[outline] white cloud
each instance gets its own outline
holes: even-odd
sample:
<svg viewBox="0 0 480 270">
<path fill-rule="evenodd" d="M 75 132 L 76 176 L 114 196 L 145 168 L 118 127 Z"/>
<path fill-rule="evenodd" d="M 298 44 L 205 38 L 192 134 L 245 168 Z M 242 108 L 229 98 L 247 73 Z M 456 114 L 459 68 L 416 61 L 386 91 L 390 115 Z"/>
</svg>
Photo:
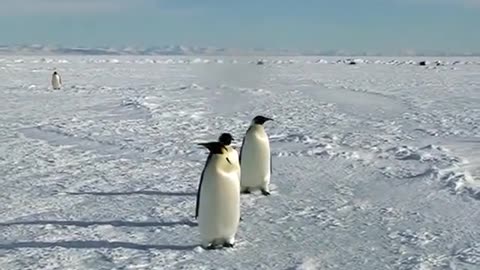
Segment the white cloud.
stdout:
<svg viewBox="0 0 480 270">
<path fill-rule="evenodd" d="M 3 15 L 28 15 L 51 14 L 63 13 L 64 14 L 89 13 L 108 13 L 121 11 L 135 6 L 142 2 L 141 0 L 0 0 L 0 7 L 1 5 L 0 14 Z"/>
</svg>

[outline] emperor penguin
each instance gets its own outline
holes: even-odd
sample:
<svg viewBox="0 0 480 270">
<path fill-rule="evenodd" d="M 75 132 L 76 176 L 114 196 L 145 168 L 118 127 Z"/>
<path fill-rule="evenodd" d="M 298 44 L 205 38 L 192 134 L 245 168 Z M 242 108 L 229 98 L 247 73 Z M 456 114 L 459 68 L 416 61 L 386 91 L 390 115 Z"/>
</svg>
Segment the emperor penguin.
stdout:
<svg viewBox="0 0 480 270">
<path fill-rule="evenodd" d="M 269 140 L 267 133 L 265 131 L 263 124 L 268 121 L 272 121 L 273 119 L 259 115 L 258 114 L 252 121 L 244 137 L 240 153 L 239 161 L 241 168 L 241 192 L 246 194 L 251 192 L 253 190 L 260 189 L 263 195 L 266 196 L 270 195 L 269 186 L 272 170 L 272 163 Z"/>
<path fill-rule="evenodd" d="M 52 86 L 54 90 L 58 90 L 61 89 L 62 83 L 61 77 L 57 71 L 54 71 L 52 75 L 52 81 L 51 79 Z"/>
<path fill-rule="evenodd" d="M 241 172 L 239 160 L 239 155 L 237 151 L 234 147 L 231 146 L 232 141 L 234 140 L 233 136 L 229 133 L 222 133 L 218 139 L 218 141 L 225 145 L 228 151 L 228 155 L 229 159 L 236 168 L 235 169 L 237 170 L 238 174 L 239 182 L 240 180 Z"/>
<path fill-rule="evenodd" d="M 200 185 L 197 193 L 196 216 L 198 220 L 201 242 L 202 247 L 206 249 L 214 249 L 222 246 L 228 248 L 234 247 L 235 241 L 235 236 L 238 228 L 240 216 L 240 183 L 235 166 L 230 159 L 228 150 L 224 144 L 220 142 L 210 142 L 198 144 L 207 148 L 210 152 L 201 175 Z"/>
</svg>

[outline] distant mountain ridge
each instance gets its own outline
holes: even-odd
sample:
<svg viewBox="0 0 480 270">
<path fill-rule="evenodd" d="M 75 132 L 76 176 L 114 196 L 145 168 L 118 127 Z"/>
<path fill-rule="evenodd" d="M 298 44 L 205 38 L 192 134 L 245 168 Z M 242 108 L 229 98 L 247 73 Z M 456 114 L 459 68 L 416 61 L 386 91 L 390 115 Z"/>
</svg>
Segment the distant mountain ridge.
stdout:
<svg viewBox="0 0 480 270">
<path fill-rule="evenodd" d="M 410 50 L 406 50 L 395 53 L 387 54 L 363 52 L 350 52 L 343 50 L 282 50 L 257 48 L 247 49 L 225 48 L 190 46 L 175 45 L 163 46 L 155 46 L 143 48 L 135 47 L 88 47 L 82 46 L 74 47 L 52 46 L 34 44 L 32 45 L 0 45 L 0 55 L 12 55 L 16 54 L 27 55 L 177 55 L 181 56 L 194 55 L 247 55 L 306 56 L 367 56 L 480 56 L 480 53 L 451 53 L 431 51 L 429 52 L 417 52 Z"/>
</svg>

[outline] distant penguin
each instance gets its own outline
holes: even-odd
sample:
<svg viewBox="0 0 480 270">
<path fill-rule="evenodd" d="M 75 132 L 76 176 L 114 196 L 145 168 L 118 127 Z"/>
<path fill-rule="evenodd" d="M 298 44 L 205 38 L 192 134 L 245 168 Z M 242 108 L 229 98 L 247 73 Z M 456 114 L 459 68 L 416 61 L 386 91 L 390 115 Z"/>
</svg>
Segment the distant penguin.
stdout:
<svg viewBox="0 0 480 270">
<path fill-rule="evenodd" d="M 60 75 L 56 72 L 58 71 L 54 71 L 52 75 L 52 81 L 51 79 L 52 86 L 54 90 L 58 90 L 61 89 L 62 83 L 62 81 Z"/>
<path fill-rule="evenodd" d="M 201 180 L 197 195 L 196 212 L 200 231 L 201 245 L 206 249 L 214 249 L 220 246 L 231 248 L 235 243 L 235 236 L 238 228 L 240 216 L 240 183 L 235 166 L 229 158 L 229 154 L 225 145 L 219 141 L 199 144 L 209 149 L 210 152 L 201 175 Z"/>
<path fill-rule="evenodd" d="M 236 169 L 238 173 L 239 181 L 240 179 L 241 172 L 240 168 L 239 159 L 239 155 L 236 149 L 231 146 L 232 141 L 234 140 L 233 136 L 229 133 L 222 133 L 218 139 L 218 141 L 225 145 L 228 151 L 228 155 L 229 159 L 232 163 L 232 164 L 236 166 Z"/>
<path fill-rule="evenodd" d="M 272 169 L 270 148 L 268 135 L 267 135 L 263 126 L 264 122 L 274 120 L 263 116 L 256 116 L 252 121 L 252 122 L 244 137 L 240 153 L 241 179 L 241 193 L 249 193 L 253 190 L 260 189 L 263 195 L 267 196 L 270 195 L 269 186 Z"/>
</svg>

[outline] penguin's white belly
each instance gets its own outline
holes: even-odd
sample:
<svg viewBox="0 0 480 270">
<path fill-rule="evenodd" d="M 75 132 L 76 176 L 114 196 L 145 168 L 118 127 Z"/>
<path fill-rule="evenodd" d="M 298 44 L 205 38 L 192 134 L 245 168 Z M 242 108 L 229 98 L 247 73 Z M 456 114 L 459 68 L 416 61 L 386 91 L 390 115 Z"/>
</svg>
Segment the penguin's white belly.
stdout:
<svg viewBox="0 0 480 270">
<path fill-rule="evenodd" d="M 270 148 L 268 140 L 268 137 L 260 137 L 248 134 L 245 140 L 241 155 L 241 186 L 243 187 L 258 188 L 265 187 L 269 184 L 271 172 L 270 155 Z"/>
<path fill-rule="evenodd" d="M 231 162 L 235 167 L 236 171 L 237 171 L 238 179 L 240 182 L 241 170 L 239 161 L 239 157 L 238 153 L 233 147 L 229 146 L 227 147 L 228 151 L 228 157 Z"/>
<path fill-rule="evenodd" d="M 52 85 L 53 89 L 60 89 L 61 87 L 60 79 L 58 75 L 56 75 L 52 77 Z"/>
<path fill-rule="evenodd" d="M 206 170 L 200 191 L 199 212 L 198 222 L 202 242 L 206 244 L 216 241 L 234 241 L 235 235 L 238 228 L 240 216 L 240 187 L 237 172 L 233 171 L 229 173 L 221 172 L 213 168 L 208 168 L 211 170 Z"/>
</svg>

